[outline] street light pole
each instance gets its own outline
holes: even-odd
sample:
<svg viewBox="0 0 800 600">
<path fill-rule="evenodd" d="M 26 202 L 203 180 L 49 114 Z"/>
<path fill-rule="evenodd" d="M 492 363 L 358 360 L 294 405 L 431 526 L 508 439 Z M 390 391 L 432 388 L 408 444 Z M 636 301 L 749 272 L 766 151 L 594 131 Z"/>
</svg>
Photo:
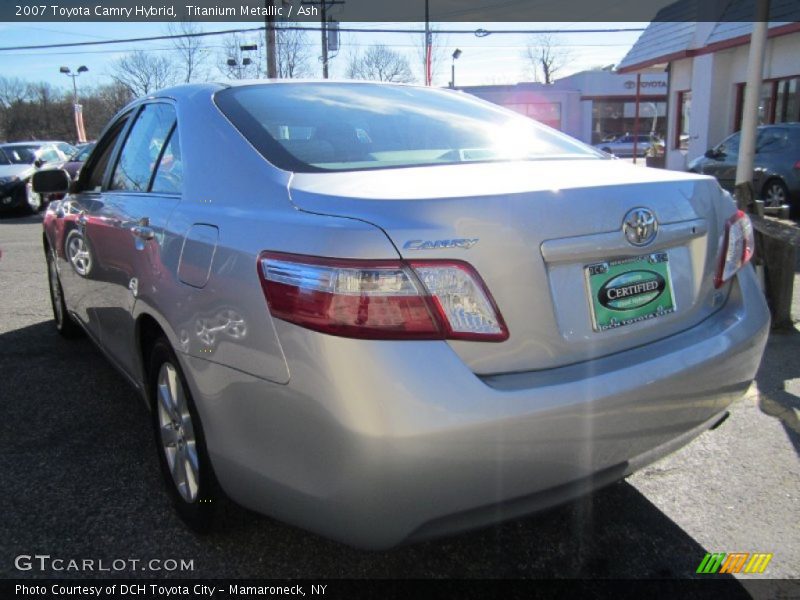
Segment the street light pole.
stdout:
<svg viewBox="0 0 800 600">
<path fill-rule="evenodd" d="M 455 90 L 455 61 L 461 56 L 462 52 L 461 50 L 457 48 L 452 55 L 451 74 L 451 78 L 450 87 Z"/>
<path fill-rule="evenodd" d="M 64 74 L 72 79 L 73 89 L 73 108 L 77 139 L 79 143 L 86 141 L 85 127 L 84 126 L 81 106 L 78 102 L 77 86 L 76 79 L 83 73 L 88 72 L 88 68 L 84 65 L 80 65 L 75 73 L 72 73 L 69 67 L 64 66 L 60 67 L 60 73 Z"/>
</svg>

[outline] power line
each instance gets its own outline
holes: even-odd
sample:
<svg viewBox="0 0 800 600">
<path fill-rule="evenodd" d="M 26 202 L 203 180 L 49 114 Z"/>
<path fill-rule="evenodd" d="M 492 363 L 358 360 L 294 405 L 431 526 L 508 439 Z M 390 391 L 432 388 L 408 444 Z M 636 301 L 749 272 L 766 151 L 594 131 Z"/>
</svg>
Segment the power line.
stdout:
<svg viewBox="0 0 800 600">
<path fill-rule="evenodd" d="M 28 57 L 80 55 L 117 53 L 134 52 L 142 48 L 129 47 L 112 50 L 87 50 L 68 52 L 9 52 L 5 56 L 24 56 Z M 577 48 L 606 48 L 627 47 L 631 44 L 566 44 L 553 44 L 554 47 Z M 483 50 L 520 48 L 520 45 L 491 45 L 469 44 L 459 43 L 460 48 L 474 48 Z M 174 52 L 174 47 L 170 46 L 148 47 L 146 52 Z M 393 43 L 389 45 L 393 48 L 418 48 L 420 44 L 408 43 Z M 374 44 L 352 43 L 347 43 L 347 47 L 369 47 Z M 227 47 L 223 45 L 208 45 L 204 48 L 223 50 Z M 296 42 L 301 45 L 311 47 L 317 47 L 317 42 Z"/>
<path fill-rule="evenodd" d="M 39 45 L 15 46 L 0 47 L 0 51 L 30 50 L 104 45 L 198 37 L 205 37 L 238 33 L 262 32 L 266 30 L 265 26 L 260 27 L 231 29 L 216 31 L 131 38 Z M 486 30 L 482 29 L 474 30 L 437 30 L 437 33 L 447 35 L 469 34 L 481 37 L 492 35 L 525 35 L 567 33 L 567 34 L 641 32 L 643 28 L 609 28 L 605 29 L 556 29 Z M 387 33 L 424 34 L 421 29 L 377 28 L 345 28 L 339 27 L 339 32 L 360 33 Z M 315 31 L 321 31 L 322 27 L 277 26 L 276 30 Z"/>
</svg>

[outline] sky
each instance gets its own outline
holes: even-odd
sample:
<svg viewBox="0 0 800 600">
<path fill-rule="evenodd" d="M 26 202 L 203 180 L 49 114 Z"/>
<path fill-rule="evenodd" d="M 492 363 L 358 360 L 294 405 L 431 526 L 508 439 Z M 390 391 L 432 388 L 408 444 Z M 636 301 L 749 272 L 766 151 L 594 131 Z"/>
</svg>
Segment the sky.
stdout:
<svg viewBox="0 0 800 600">
<path fill-rule="evenodd" d="M 530 36 L 522 34 L 494 34 L 484 37 L 474 36 L 474 30 L 573 29 L 645 28 L 648 23 L 444 23 L 433 25 L 442 29 L 466 30 L 471 33 L 443 35 L 436 39 L 444 59 L 434 78 L 434 85 L 446 85 L 450 78 L 451 53 L 458 47 L 463 52 L 456 62 L 456 85 L 502 84 L 533 80 L 522 54 Z M 0 51 L 0 75 L 34 81 L 45 81 L 65 89 L 72 84 L 58 69 L 63 65 L 75 70 L 82 64 L 90 69 L 78 79 L 78 86 L 108 84 L 113 62 L 133 49 L 167 54 L 173 51 L 170 42 L 162 40 L 114 45 L 33 50 Z M 0 47 L 92 41 L 167 34 L 167 23 L 64 23 L 0 23 Z M 553 36 L 561 51 L 569 53 L 569 61 L 558 77 L 584 70 L 619 63 L 639 36 L 639 32 L 612 33 L 566 33 Z M 330 61 L 330 77 L 345 77 L 350 53 L 379 42 L 402 53 L 408 58 L 417 81 L 421 82 L 423 76 L 419 48 L 423 34 L 352 33 L 342 32 L 340 53 Z M 381 27 L 422 30 L 423 23 L 341 23 L 342 27 L 366 28 Z M 315 31 L 306 35 L 312 52 L 315 76 L 321 76 L 319 33 Z M 213 23 L 199 23 L 204 31 L 256 27 L 257 23 Z M 209 61 L 208 70 L 212 79 L 224 79 L 217 65 L 219 59 L 215 56 Z M 221 52 L 222 36 L 204 38 L 215 53 Z M 252 35 L 261 41 L 264 33 Z"/>
</svg>

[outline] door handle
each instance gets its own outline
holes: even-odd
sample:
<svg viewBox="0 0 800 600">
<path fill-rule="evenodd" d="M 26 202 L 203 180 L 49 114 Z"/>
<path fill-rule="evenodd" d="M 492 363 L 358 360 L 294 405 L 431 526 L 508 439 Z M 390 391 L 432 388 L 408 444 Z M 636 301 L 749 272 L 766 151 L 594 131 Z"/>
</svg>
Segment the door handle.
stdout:
<svg viewBox="0 0 800 600">
<path fill-rule="evenodd" d="M 134 236 L 142 240 L 152 240 L 155 236 L 155 231 L 149 226 L 149 218 L 143 217 L 138 223 L 130 228 L 131 231 Z"/>
</svg>

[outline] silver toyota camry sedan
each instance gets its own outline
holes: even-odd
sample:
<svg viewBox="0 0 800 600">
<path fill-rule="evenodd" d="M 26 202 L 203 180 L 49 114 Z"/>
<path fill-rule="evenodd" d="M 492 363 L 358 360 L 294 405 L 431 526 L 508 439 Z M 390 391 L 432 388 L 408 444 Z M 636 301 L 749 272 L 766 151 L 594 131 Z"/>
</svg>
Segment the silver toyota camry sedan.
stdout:
<svg viewBox="0 0 800 600">
<path fill-rule="evenodd" d="M 69 192 L 46 210 L 43 239 L 56 327 L 67 338 L 85 331 L 149 404 L 163 475 L 180 516 L 198 531 L 210 527 L 218 500 L 226 496 L 249 508 L 355 546 L 381 548 L 467 529 L 536 511 L 606 485 L 673 451 L 724 419 L 728 405 L 745 391 L 759 368 L 770 319 L 752 266 L 753 236 L 750 221 L 711 177 L 637 167 L 617 161 L 548 127 L 462 93 L 408 86 L 346 82 L 249 82 L 182 86 L 154 94 L 128 105 L 110 122 L 74 184 L 60 171 L 39 172 L 34 184 L 39 193 Z"/>
</svg>

